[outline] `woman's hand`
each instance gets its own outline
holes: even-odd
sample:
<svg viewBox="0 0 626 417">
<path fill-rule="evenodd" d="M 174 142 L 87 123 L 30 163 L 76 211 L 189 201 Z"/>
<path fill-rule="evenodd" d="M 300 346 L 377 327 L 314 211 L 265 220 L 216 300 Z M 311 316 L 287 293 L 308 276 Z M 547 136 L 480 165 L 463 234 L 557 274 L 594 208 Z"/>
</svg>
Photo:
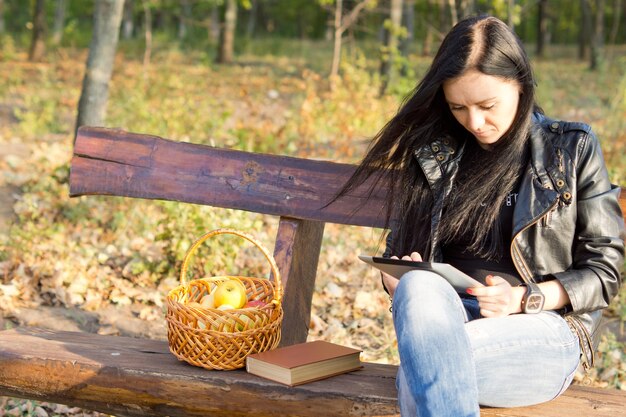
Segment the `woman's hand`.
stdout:
<svg viewBox="0 0 626 417">
<path fill-rule="evenodd" d="M 395 290 L 400 280 L 392 276 L 383 272 L 381 272 L 383 284 L 392 298 L 395 292 Z M 411 255 L 406 255 L 402 257 L 402 260 L 417 261 L 422 261 L 421 255 L 417 252 L 412 252 Z M 400 259 L 396 256 L 391 256 L 391 259 Z"/>
<path fill-rule="evenodd" d="M 525 290 L 519 287 L 513 287 L 504 279 L 498 276 L 487 275 L 486 280 L 486 286 L 469 288 L 466 293 L 476 296 L 479 303 L 480 312 L 483 317 L 501 317 L 520 312 L 521 310 L 521 299 L 524 294 Z"/>
</svg>

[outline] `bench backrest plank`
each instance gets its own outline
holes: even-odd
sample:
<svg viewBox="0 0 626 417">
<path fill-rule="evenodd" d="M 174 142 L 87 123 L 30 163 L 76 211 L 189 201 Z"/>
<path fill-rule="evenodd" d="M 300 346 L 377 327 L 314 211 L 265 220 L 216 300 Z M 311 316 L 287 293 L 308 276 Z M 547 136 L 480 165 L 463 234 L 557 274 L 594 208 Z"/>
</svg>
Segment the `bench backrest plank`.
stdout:
<svg viewBox="0 0 626 417">
<path fill-rule="evenodd" d="M 361 187 L 362 193 L 356 193 L 324 208 L 343 182 L 355 170 L 353 165 L 273 155 L 259 154 L 167 140 L 155 136 L 136 134 L 110 129 L 81 127 L 78 132 L 71 167 L 70 196 L 94 194 L 169 200 L 237 209 L 266 214 L 335 223 L 366 226 L 383 226 L 383 200 L 380 193 L 365 205 L 363 197 L 367 186 Z"/>
<path fill-rule="evenodd" d="M 274 155 L 253 153 L 173 141 L 154 136 L 103 128 L 81 127 L 78 132 L 71 166 L 70 195 L 75 196 L 95 194 L 178 201 L 243 210 L 266 214 L 342 224 L 376 227 L 384 226 L 383 192 L 375 192 L 371 201 L 364 205 L 364 197 L 370 184 L 366 184 L 354 193 L 327 207 L 323 207 L 332 197 L 346 178 L 355 170 L 353 165 Z M 626 220 L 626 193 L 623 188 L 619 201 Z"/>
</svg>

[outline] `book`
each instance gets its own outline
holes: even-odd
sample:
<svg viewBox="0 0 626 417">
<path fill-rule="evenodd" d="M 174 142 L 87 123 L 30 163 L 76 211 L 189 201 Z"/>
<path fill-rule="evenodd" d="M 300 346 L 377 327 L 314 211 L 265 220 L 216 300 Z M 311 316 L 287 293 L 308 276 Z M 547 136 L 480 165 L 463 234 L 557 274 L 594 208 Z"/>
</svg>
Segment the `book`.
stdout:
<svg viewBox="0 0 626 417">
<path fill-rule="evenodd" d="M 386 273 L 399 279 L 406 273 L 413 270 L 426 270 L 437 273 L 444 278 L 454 287 L 457 292 L 464 292 L 467 288 L 474 287 L 480 287 L 484 285 L 451 265 L 446 263 L 424 262 L 401 260 L 388 258 L 359 255 L 359 258 L 363 261 Z"/>
<path fill-rule="evenodd" d="M 303 384 L 356 370 L 362 367 L 360 360 L 361 350 L 355 349 L 325 341 L 319 340 L 317 341 L 307 342 L 279 348 L 249 355 L 246 359 L 246 369 L 249 373 L 291 386 Z"/>
</svg>

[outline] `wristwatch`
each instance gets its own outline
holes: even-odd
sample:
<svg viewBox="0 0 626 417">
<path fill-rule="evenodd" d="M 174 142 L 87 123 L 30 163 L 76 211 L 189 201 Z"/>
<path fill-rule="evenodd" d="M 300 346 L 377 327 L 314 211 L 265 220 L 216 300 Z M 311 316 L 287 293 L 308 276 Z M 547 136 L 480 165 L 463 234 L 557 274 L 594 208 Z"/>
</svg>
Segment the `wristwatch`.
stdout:
<svg viewBox="0 0 626 417">
<path fill-rule="evenodd" d="M 538 285 L 534 283 L 526 283 L 519 285 L 526 287 L 526 292 L 522 299 L 521 304 L 521 308 L 523 313 L 528 314 L 533 314 L 541 312 L 543 308 L 545 300 L 545 296 L 541 291 Z"/>
</svg>

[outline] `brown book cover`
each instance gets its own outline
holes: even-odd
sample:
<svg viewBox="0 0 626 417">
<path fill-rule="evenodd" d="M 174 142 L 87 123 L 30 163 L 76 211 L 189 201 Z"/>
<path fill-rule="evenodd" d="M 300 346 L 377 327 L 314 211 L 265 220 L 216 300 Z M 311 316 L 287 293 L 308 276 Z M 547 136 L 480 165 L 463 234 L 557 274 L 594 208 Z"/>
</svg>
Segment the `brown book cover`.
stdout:
<svg viewBox="0 0 626 417">
<path fill-rule="evenodd" d="M 360 356 L 361 350 L 351 348 L 324 341 L 319 340 L 280 348 L 264 352 L 249 355 L 246 359 L 246 368 L 249 373 L 292 386 L 326 378 L 361 368 Z"/>
</svg>

